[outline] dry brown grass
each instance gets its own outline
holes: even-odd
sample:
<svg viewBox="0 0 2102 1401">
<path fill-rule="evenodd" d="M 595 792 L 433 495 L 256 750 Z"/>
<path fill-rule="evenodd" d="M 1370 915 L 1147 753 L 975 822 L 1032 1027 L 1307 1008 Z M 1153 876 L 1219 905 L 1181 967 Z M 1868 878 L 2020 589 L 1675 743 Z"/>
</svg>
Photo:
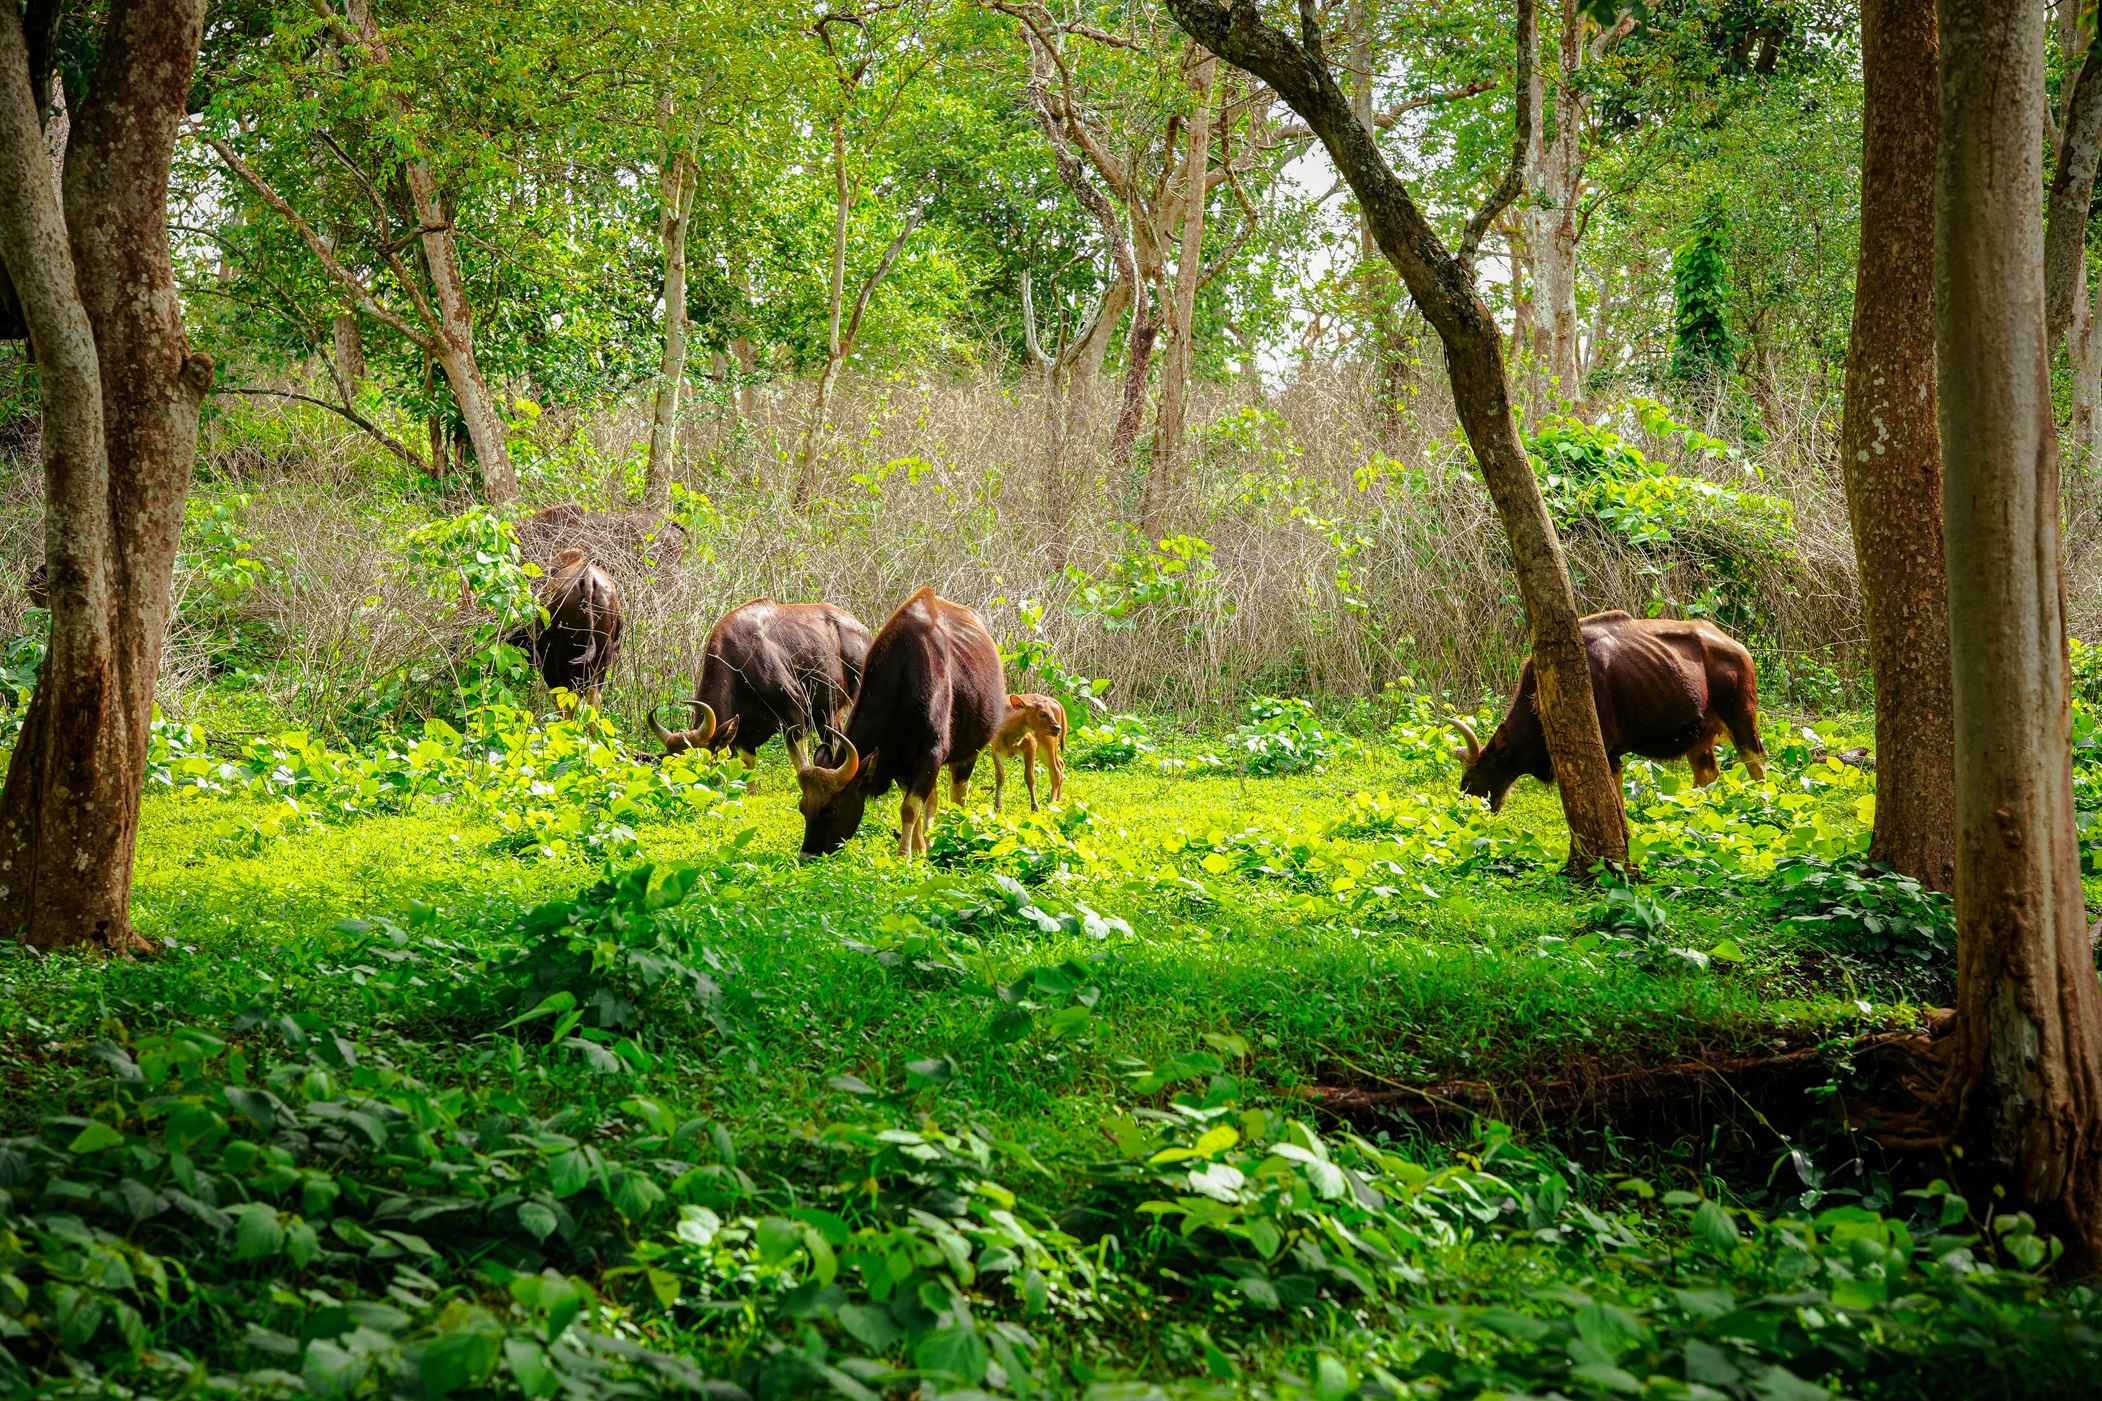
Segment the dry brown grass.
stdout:
<svg viewBox="0 0 2102 1401">
<path fill-rule="evenodd" d="M 1233 386 L 1203 386 L 1193 412 L 1192 457 L 1174 528 L 1210 542 L 1212 569 L 1197 586 L 1115 621 L 1071 608 L 1079 588 L 1139 550 L 1129 527 L 1141 483 L 1104 475 L 1107 404 L 1079 416 L 1093 427 L 1070 450 L 1085 482 L 1067 530 L 1050 539 L 1044 466 L 1047 420 L 1038 385 L 933 377 L 854 380 L 843 386 L 816 504 L 794 509 L 790 465 L 807 391 L 794 383 L 760 395 L 753 417 L 701 404 L 680 438 L 679 483 L 709 503 L 694 515 L 692 548 L 682 560 L 609 559 L 625 595 L 628 638 L 608 702 L 635 718 L 648 703 L 686 691 L 703 636 L 722 610 L 752 596 L 835 600 L 874 625 L 920 584 L 977 608 L 1004 638 L 1021 630 L 1015 600 L 1047 600 L 1044 630 L 1065 666 L 1110 680 L 1113 706 L 1203 714 L 1258 692 L 1364 697 L 1403 677 L 1464 699 L 1509 688 L 1525 639 L 1499 529 L 1437 383 L 1426 383 L 1405 416 L 1381 419 L 1353 370 L 1314 368 L 1257 403 Z M 439 686 L 463 636 L 463 617 L 400 576 L 393 548 L 409 528 L 468 505 L 466 493 L 418 483 L 349 426 L 311 409 L 252 400 L 223 408 L 205 431 L 202 494 L 249 493 L 246 526 L 274 574 L 238 606 L 257 646 L 275 656 L 263 685 L 325 726 L 385 675 L 419 667 Z M 1766 689 L 1816 701 L 1857 680 L 1864 657 L 1843 497 L 1831 466 L 1831 407 L 1806 392 L 1758 458 L 1765 490 L 1795 505 L 1798 558 L 1757 578 Z M 530 504 L 630 505 L 646 413 L 633 405 L 587 416 L 551 410 L 534 425 L 520 460 Z M 1698 594 L 1701 579 L 1683 560 L 1654 579 L 1643 558 L 1603 532 L 1583 531 L 1568 541 L 1581 606 L 1593 610 Z M 0 629 L 20 622 L 23 578 L 38 543 L 35 473 L 15 458 L 0 482 L 0 549 L 15 566 L 0 583 Z M 2099 498 L 2079 483 L 2069 495 L 2069 602 L 2083 631 L 2102 621 L 2102 547 L 2088 528 Z M 164 692 L 176 712 L 224 644 L 224 619 L 191 605 L 172 630 Z M 1681 471 L 1728 472 L 1698 460 Z M 177 582 L 195 604 L 195 576 Z"/>
</svg>

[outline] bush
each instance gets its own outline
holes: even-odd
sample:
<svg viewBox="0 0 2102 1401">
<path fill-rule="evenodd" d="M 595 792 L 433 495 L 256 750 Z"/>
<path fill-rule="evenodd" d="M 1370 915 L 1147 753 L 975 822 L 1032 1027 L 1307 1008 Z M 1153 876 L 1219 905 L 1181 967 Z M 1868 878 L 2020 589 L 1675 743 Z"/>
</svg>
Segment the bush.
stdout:
<svg viewBox="0 0 2102 1401">
<path fill-rule="evenodd" d="M 1146 724 L 1139 716 L 1118 713 L 1106 725 L 1077 727 L 1074 734 L 1078 742 L 1068 752 L 1068 761 L 1073 767 L 1086 770 L 1107 770 L 1126 767 L 1155 749 Z"/>
<path fill-rule="evenodd" d="M 1784 920 L 1801 928 L 1813 941 L 1830 951 L 1944 969 L 1953 965 L 1956 935 L 1952 896 L 1925 890 L 1916 880 L 1859 856 L 1828 859 L 1797 855 L 1777 864 L 1771 883 L 1770 908 Z"/>
<path fill-rule="evenodd" d="M 1273 776 L 1315 769 L 1335 756 L 1337 739 L 1317 727 L 1311 703 L 1299 698 L 1259 697 L 1248 704 L 1248 721 L 1235 731 L 1228 744 L 1240 757 L 1240 769 L 1251 774 Z"/>
</svg>

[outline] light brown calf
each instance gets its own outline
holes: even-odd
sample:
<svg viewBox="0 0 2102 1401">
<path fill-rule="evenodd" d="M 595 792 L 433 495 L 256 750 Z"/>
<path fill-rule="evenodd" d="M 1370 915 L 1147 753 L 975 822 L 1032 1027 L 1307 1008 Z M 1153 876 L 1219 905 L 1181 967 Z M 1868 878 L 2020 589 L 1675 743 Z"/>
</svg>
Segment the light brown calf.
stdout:
<svg viewBox="0 0 2102 1401">
<path fill-rule="evenodd" d="M 1001 811 L 1005 776 L 1004 761 L 1020 755 L 1032 812 L 1038 809 L 1035 775 L 1036 756 L 1042 753 L 1049 774 L 1051 801 L 1056 802 L 1062 797 L 1063 773 L 1061 750 L 1066 730 L 1066 716 L 1060 701 L 1040 694 L 1008 695 L 1005 719 L 988 747 L 995 768 L 994 811 Z"/>
</svg>

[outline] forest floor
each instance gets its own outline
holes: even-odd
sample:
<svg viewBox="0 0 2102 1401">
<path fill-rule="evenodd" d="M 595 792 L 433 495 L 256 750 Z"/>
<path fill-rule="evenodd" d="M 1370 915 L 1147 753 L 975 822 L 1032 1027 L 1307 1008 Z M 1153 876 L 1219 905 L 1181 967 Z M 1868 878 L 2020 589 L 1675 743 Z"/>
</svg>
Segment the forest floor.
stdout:
<svg viewBox="0 0 2102 1401">
<path fill-rule="evenodd" d="M 983 768 L 961 814 L 945 804 L 930 861 L 893 856 L 894 794 L 840 855 L 800 862 L 793 776 L 775 745 L 743 793 L 739 767 L 640 765 L 592 721 L 515 726 L 481 748 L 445 728 L 337 755 L 304 736 L 214 743 L 212 710 L 158 742 L 134 885 L 137 928 L 168 953 L 136 964 L 0 959 L 0 1041 L 9 1143 L 0 1184 L 45 1207 L 43 1234 L 0 1243 L 0 1269 L 48 1291 L 2 1346 L 86 1394 L 617 1395 L 711 1383 L 717 1396 L 1050 1394 L 1517 1395 L 2046 1394 L 2093 1364 L 2102 1305 L 2030 1272 L 2048 1252 L 2025 1225 L 1884 1165 L 1834 1108 L 1859 1082 L 1849 1049 L 1870 1034 L 1916 1030 L 1948 995 L 1947 907 L 1861 867 L 1873 779 L 1832 759 L 1864 726 L 1768 723 L 1774 774 L 1693 792 L 1672 769 L 1632 767 L 1630 811 L 1648 882 L 1579 886 L 1555 868 L 1565 841 L 1553 792 L 1526 780 L 1498 816 L 1456 796 L 1444 739 L 1424 706 L 1372 738 L 1325 732 L 1307 711 L 1198 736 L 1126 719 L 1080 738 L 1063 801 L 1034 816 L 1013 770 L 1000 818 Z M 127 1261 L 123 1281 L 78 1265 L 82 1249 Z"/>
</svg>

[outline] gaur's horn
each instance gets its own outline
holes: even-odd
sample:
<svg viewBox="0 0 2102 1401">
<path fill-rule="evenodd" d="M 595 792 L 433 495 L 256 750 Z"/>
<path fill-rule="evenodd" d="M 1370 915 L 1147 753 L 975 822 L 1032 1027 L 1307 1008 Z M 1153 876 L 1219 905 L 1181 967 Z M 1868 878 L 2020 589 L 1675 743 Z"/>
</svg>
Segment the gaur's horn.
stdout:
<svg viewBox="0 0 2102 1401">
<path fill-rule="evenodd" d="M 690 700 L 683 703 L 694 712 L 695 727 L 689 733 L 694 736 L 693 743 L 696 747 L 704 747 L 709 744 L 715 733 L 717 726 L 717 717 L 710 706 L 697 700 Z"/>
<path fill-rule="evenodd" d="M 657 709 L 653 708 L 647 717 L 648 724 L 668 754 L 676 754 L 705 744 L 706 737 L 699 729 L 677 732 L 668 731 L 657 719 Z"/>
<path fill-rule="evenodd" d="M 1449 721 L 1449 726 L 1461 732 L 1466 742 L 1467 748 L 1464 757 L 1464 763 L 1471 765 L 1480 758 L 1480 743 L 1472 727 L 1465 720 L 1455 717 Z"/>
<path fill-rule="evenodd" d="M 841 734 L 838 741 L 846 750 L 846 758 L 840 765 L 828 769 L 813 762 L 808 758 L 805 746 L 807 741 L 801 737 L 789 746 L 799 779 L 833 790 L 843 788 L 855 778 L 860 766 L 860 756 L 850 740 Z"/>
</svg>

